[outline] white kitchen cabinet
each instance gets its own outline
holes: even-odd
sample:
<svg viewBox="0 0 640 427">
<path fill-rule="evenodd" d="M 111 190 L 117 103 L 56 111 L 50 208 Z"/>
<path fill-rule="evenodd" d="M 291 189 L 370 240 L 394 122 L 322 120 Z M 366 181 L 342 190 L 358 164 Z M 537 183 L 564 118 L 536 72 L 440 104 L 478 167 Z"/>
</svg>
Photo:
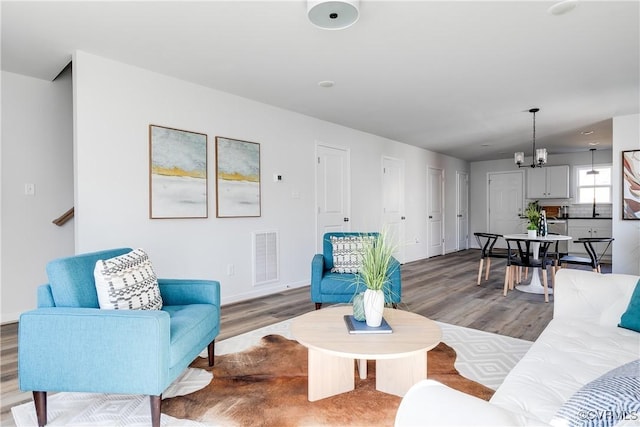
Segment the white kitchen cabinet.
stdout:
<svg viewBox="0 0 640 427">
<path fill-rule="evenodd" d="M 562 165 L 560 166 L 551 166 L 539 168 L 532 168 L 527 170 L 527 198 L 532 199 L 557 198 L 569 198 L 569 165 Z"/>
<path fill-rule="evenodd" d="M 570 219 L 568 223 L 568 233 L 572 238 L 568 245 L 569 254 L 573 254 L 586 256 L 586 251 L 583 243 L 576 243 L 575 240 L 582 238 L 600 237 L 602 238 L 611 237 L 612 233 L 612 221 L 608 219 Z M 606 243 L 597 243 L 593 245 L 599 255 L 606 246 Z M 611 247 L 610 245 L 605 255 L 605 259 L 611 260 Z"/>
</svg>

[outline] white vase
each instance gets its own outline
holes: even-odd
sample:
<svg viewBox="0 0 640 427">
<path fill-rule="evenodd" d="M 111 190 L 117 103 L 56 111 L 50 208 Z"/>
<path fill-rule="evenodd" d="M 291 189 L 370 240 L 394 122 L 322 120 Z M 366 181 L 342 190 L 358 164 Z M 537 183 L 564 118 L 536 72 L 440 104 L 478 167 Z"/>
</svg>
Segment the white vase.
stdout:
<svg viewBox="0 0 640 427">
<path fill-rule="evenodd" d="M 364 293 L 364 297 L 363 301 L 365 314 L 366 324 L 370 327 L 379 327 L 382 321 L 384 306 L 384 294 L 382 290 L 375 290 L 367 289 Z"/>
<path fill-rule="evenodd" d="M 534 230 L 528 229 L 527 232 L 529 238 L 535 238 L 537 233 L 537 230 Z"/>
</svg>

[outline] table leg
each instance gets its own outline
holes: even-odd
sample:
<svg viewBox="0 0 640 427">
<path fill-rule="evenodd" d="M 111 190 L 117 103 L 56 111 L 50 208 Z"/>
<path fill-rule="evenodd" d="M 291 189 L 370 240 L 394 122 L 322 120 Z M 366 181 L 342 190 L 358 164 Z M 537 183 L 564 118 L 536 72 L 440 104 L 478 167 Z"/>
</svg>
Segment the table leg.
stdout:
<svg viewBox="0 0 640 427">
<path fill-rule="evenodd" d="M 355 386 L 354 371 L 354 360 L 349 358 L 335 356 L 315 349 L 309 348 L 308 353 L 308 400 L 312 402 L 318 400 L 335 395 L 353 390 Z"/>
<path fill-rule="evenodd" d="M 424 351 L 406 357 L 394 359 L 378 359 L 376 362 L 376 390 L 403 397 L 411 386 L 422 380 L 427 378 L 427 353 Z"/>
<path fill-rule="evenodd" d="M 358 359 L 357 362 L 358 370 L 360 379 L 364 379 L 363 380 L 367 378 L 367 360 L 365 359 Z"/>
</svg>

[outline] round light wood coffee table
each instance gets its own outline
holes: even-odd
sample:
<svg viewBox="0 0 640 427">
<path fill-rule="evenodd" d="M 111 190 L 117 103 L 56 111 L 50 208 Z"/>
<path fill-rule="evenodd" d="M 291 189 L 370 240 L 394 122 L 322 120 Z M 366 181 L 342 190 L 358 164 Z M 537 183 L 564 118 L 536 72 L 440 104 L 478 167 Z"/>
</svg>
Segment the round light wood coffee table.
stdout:
<svg viewBox="0 0 640 427">
<path fill-rule="evenodd" d="M 389 334 L 349 334 L 343 316 L 353 313 L 352 305 L 345 305 L 320 309 L 295 318 L 291 324 L 291 331 L 294 338 L 308 349 L 308 401 L 314 401 L 353 390 L 355 386 L 354 371 L 354 360 L 357 362 L 360 378 L 366 378 L 366 360 L 376 360 L 376 390 L 402 397 L 412 385 L 427 377 L 427 351 L 433 348 L 440 342 L 442 335 L 440 327 L 433 321 L 417 314 L 395 309 L 385 308 L 384 317 L 394 331 Z"/>
</svg>

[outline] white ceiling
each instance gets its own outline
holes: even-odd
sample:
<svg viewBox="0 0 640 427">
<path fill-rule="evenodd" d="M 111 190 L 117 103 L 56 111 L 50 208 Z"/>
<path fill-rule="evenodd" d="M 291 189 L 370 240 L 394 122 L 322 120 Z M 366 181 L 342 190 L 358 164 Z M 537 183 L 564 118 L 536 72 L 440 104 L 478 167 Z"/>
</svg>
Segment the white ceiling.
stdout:
<svg viewBox="0 0 640 427">
<path fill-rule="evenodd" d="M 306 1 L 175 1 L 56 2 L 1 1 L 2 70 L 52 80 L 65 66 L 77 49 L 336 123 L 471 161 L 512 157 L 514 151 L 531 152 L 532 117 L 528 110 L 537 106 L 537 144 L 554 153 L 589 150 L 588 142 L 598 141 L 603 149 L 611 146 L 611 117 L 640 112 L 640 1 L 582 1 L 568 14 L 557 16 L 546 11 L 555 1 L 360 1 L 360 20 L 350 28 L 337 31 L 318 30 L 306 19 Z M 335 80 L 333 88 L 318 87 L 320 80 Z M 580 135 L 582 130 L 595 130 L 591 136 Z"/>
</svg>

